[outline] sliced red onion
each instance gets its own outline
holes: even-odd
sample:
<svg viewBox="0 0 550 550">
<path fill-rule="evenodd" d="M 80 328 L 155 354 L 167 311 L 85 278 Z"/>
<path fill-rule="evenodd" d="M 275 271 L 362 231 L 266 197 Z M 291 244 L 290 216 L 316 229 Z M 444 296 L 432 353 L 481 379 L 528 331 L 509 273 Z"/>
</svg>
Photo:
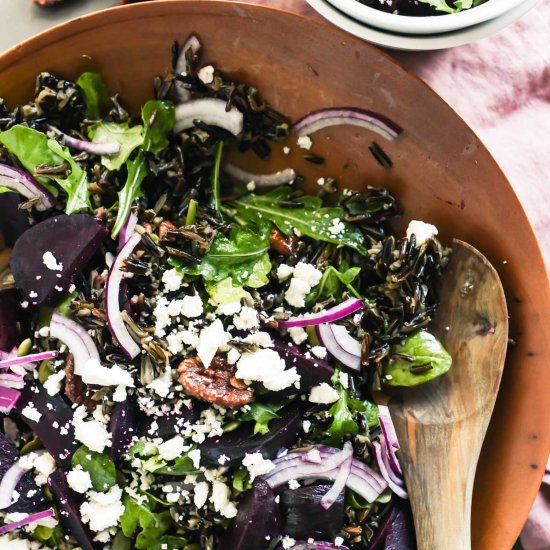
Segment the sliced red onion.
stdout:
<svg viewBox="0 0 550 550">
<path fill-rule="evenodd" d="M 47 189 L 27 173 L 11 166 L 0 164 L 0 186 L 8 188 L 18 193 L 28 199 L 40 198 L 40 200 L 34 205 L 37 210 L 42 211 L 53 207 L 55 203 L 55 199 Z"/>
<path fill-rule="evenodd" d="M 324 323 L 331 323 L 347 316 L 359 310 L 364 306 L 361 300 L 356 298 L 350 298 L 338 305 L 315 314 L 309 314 L 299 317 L 292 318 L 287 320 L 282 320 L 278 321 L 278 326 L 285 328 L 312 326 Z"/>
<path fill-rule="evenodd" d="M 13 530 L 43 519 L 55 516 L 54 510 L 51 508 L 46 510 L 28 515 L 28 516 L 18 521 L 10 523 L 1 527 L 0 528 L 0 535 L 2 535 Z"/>
<path fill-rule="evenodd" d="M 290 183 L 296 178 L 296 173 L 292 168 L 288 168 L 269 174 L 261 174 L 248 172 L 231 163 L 225 163 L 222 168 L 227 174 L 243 184 L 254 182 L 256 188 L 268 188 Z"/>
<path fill-rule="evenodd" d="M 393 492 L 401 498 L 408 499 L 408 495 L 402 479 L 398 478 L 391 468 L 389 462 L 385 446 L 379 441 L 374 441 L 372 445 L 374 456 L 382 476 L 386 481 Z"/>
<path fill-rule="evenodd" d="M 130 334 L 124 322 L 121 312 L 121 308 L 119 299 L 120 295 L 120 288 L 124 275 L 122 268 L 123 264 L 130 256 L 133 252 L 136 246 L 140 243 L 141 237 L 139 233 L 135 232 L 129 238 L 116 257 L 109 272 L 106 283 L 106 313 L 110 331 L 122 350 L 129 359 L 135 358 L 140 352 L 140 347 L 134 340 Z"/>
<path fill-rule="evenodd" d="M 22 467 L 17 460 L 5 473 L 0 482 L 0 510 L 7 508 L 12 504 L 13 498 L 13 494 L 20 480 L 29 469 Z"/>
<path fill-rule="evenodd" d="M 25 384 L 23 376 L 21 374 L 13 373 L 0 373 L 0 386 L 15 389 L 22 389 Z"/>
<path fill-rule="evenodd" d="M 59 352 L 54 350 L 55 351 L 47 351 L 28 355 L 20 357 L 15 357 L 10 359 L 0 360 L 0 369 L 7 368 L 15 365 L 19 365 L 28 363 L 37 362 L 57 357 Z"/>
<path fill-rule="evenodd" d="M 93 142 L 82 140 L 70 136 L 49 124 L 48 129 L 52 131 L 62 139 L 63 144 L 73 149 L 94 155 L 101 156 L 117 155 L 120 151 L 120 144 L 116 142 Z"/>
<path fill-rule="evenodd" d="M 339 468 L 339 471 L 331 488 L 323 497 L 321 501 L 321 506 L 327 511 L 334 503 L 340 494 L 345 488 L 351 471 L 353 460 L 353 449 L 350 442 L 346 442 L 342 451 L 342 456 L 345 457 Z"/>
<path fill-rule="evenodd" d="M 99 360 L 99 354 L 94 342 L 84 327 L 72 320 L 57 313 L 54 313 L 50 324 L 50 336 L 59 340 L 67 346 L 73 356 L 75 373 L 83 372 L 84 367 L 87 361 L 92 358 Z"/>
<path fill-rule="evenodd" d="M 8 387 L 0 386 L 0 412 L 5 414 L 9 414 L 17 402 L 20 396 L 20 392 L 14 389 Z"/>
<path fill-rule="evenodd" d="M 119 249 L 121 249 L 132 235 L 133 234 L 138 221 L 137 215 L 132 211 L 131 211 L 119 235 Z"/>
<path fill-rule="evenodd" d="M 194 126 L 194 120 L 200 120 L 207 124 L 217 126 L 226 130 L 236 136 L 242 131 L 243 125 L 243 114 L 233 105 L 229 111 L 226 110 L 227 102 L 221 99 L 213 98 L 203 98 L 199 99 L 192 99 L 175 107 L 175 121 L 174 132 L 178 133 Z"/>
<path fill-rule="evenodd" d="M 201 49 L 201 45 L 198 39 L 195 35 L 190 35 L 183 46 L 176 62 L 175 69 L 176 75 L 180 74 L 185 76 L 189 74 L 188 51 L 195 57 Z M 183 82 L 176 80 L 174 84 L 176 96 L 180 102 L 188 101 L 191 97 L 191 92 L 184 86 Z"/>
<path fill-rule="evenodd" d="M 292 129 L 300 136 L 310 135 L 320 130 L 330 126 L 341 125 L 352 125 L 366 128 L 376 133 L 389 140 L 394 140 L 402 133 L 403 129 L 387 117 L 379 113 L 358 108 L 337 107 L 317 110 L 309 113 L 294 124 Z"/>
<path fill-rule="evenodd" d="M 403 474 L 401 467 L 397 458 L 396 453 L 400 448 L 398 440 L 388 407 L 383 405 L 378 405 L 378 418 L 388 451 L 388 456 L 392 470 L 401 477 Z"/>
<path fill-rule="evenodd" d="M 321 343 L 333 357 L 346 366 L 359 372 L 361 364 L 361 345 L 357 340 L 353 339 L 345 327 L 337 325 L 325 323 L 316 326 L 316 333 Z"/>
</svg>

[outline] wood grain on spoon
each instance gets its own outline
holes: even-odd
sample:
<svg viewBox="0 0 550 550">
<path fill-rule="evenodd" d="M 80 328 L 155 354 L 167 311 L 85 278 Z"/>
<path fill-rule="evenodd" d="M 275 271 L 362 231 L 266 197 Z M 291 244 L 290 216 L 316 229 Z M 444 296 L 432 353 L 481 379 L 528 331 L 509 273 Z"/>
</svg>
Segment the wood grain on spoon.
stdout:
<svg viewBox="0 0 550 550">
<path fill-rule="evenodd" d="M 505 297 L 498 274 L 486 258 L 474 248 L 460 241 L 454 241 L 452 258 L 442 277 L 439 307 L 432 331 L 442 342 L 453 358 L 453 366 L 447 375 L 415 388 L 405 388 L 389 402 L 389 406 L 401 447 L 400 457 L 412 506 L 419 550 L 466 550 L 471 548 L 471 507 L 473 483 L 479 454 L 496 398 L 505 357 L 508 337 L 508 318 Z"/>
</svg>

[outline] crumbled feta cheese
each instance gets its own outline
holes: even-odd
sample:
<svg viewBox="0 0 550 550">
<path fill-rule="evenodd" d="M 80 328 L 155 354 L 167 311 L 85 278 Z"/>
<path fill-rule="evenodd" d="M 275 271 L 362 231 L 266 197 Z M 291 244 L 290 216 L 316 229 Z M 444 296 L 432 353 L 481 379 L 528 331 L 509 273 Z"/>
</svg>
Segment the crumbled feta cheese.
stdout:
<svg viewBox="0 0 550 550">
<path fill-rule="evenodd" d="M 38 475 L 35 478 L 36 483 L 40 486 L 46 484 L 49 476 L 56 468 L 56 464 L 52 456 L 47 452 L 43 452 L 34 459 L 33 466 Z"/>
<path fill-rule="evenodd" d="M 311 352 L 317 357 L 320 359 L 324 359 L 327 355 L 327 351 L 325 347 L 321 346 L 315 346 L 311 348 Z"/>
<path fill-rule="evenodd" d="M 251 192 L 255 190 L 256 186 L 255 182 L 253 181 L 251 181 L 246 184 L 246 186 L 247 190 Z"/>
<path fill-rule="evenodd" d="M 218 459 L 218 463 L 223 466 L 224 464 L 230 460 L 230 459 L 227 455 L 223 454 L 221 455 L 220 455 Z"/>
<path fill-rule="evenodd" d="M 29 293 L 29 297 L 32 298 L 36 298 L 38 296 L 37 292 L 36 292 L 32 290 Z"/>
<path fill-rule="evenodd" d="M 279 281 L 283 281 L 288 279 L 294 272 L 294 267 L 288 265 L 283 263 L 278 266 L 276 274 Z"/>
<path fill-rule="evenodd" d="M 181 274 L 174 268 L 166 271 L 163 273 L 162 280 L 164 284 L 166 290 L 170 292 L 179 290 L 181 286 L 183 278 Z"/>
<path fill-rule="evenodd" d="M 202 481 L 195 485 L 194 492 L 194 502 L 195 506 L 199 509 L 203 507 L 206 502 L 208 498 L 209 490 L 209 485 L 206 481 Z"/>
<path fill-rule="evenodd" d="M 303 327 L 293 327 L 288 329 L 288 332 L 290 335 L 295 344 L 299 345 L 308 339 L 308 335 L 306 331 Z"/>
<path fill-rule="evenodd" d="M 50 333 L 49 326 L 44 326 L 46 327 L 42 327 L 39 331 L 38 329 L 38 334 L 42 337 L 48 337 Z"/>
<path fill-rule="evenodd" d="M 214 78 L 214 68 L 212 65 L 208 65 L 203 67 L 198 71 L 197 75 L 200 80 L 205 84 L 209 84 L 213 82 Z"/>
<path fill-rule="evenodd" d="M 56 373 L 51 374 L 46 380 L 43 384 L 48 394 L 52 396 L 56 395 L 61 389 L 62 381 L 65 377 L 65 373 L 62 369 Z"/>
<path fill-rule="evenodd" d="M 173 460 L 177 458 L 184 453 L 184 449 L 185 443 L 183 437 L 178 435 L 160 444 L 158 448 L 159 457 L 164 460 L 169 461 Z"/>
<path fill-rule="evenodd" d="M 195 469 L 198 470 L 200 466 L 201 453 L 200 449 L 195 449 L 190 451 L 189 450 L 188 456 L 191 460 Z"/>
<path fill-rule="evenodd" d="M 419 246 L 423 244 L 430 239 L 434 237 L 438 234 L 438 230 L 436 226 L 420 221 L 416 220 L 412 220 L 409 224 L 406 231 L 406 235 L 409 240 L 414 233 L 416 240 L 416 245 Z"/>
<path fill-rule="evenodd" d="M 262 347 L 273 347 L 273 342 L 271 337 L 268 332 L 261 331 L 249 335 L 244 338 L 243 341 L 244 342 Z"/>
<path fill-rule="evenodd" d="M 327 383 L 321 383 L 311 389 L 309 397 L 309 401 L 313 403 L 324 404 L 328 404 L 336 402 L 339 398 L 338 392 Z"/>
<path fill-rule="evenodd" d="M 237 363 L 237 369 L 235 376 L 240 379 L 261 382 L 266 389 L 273 391 L 280 391 L 298 383 L 300 379 L 295 367 L 285 370 L 286 365 L 284 361 L 274 350 L 268 349 L 261 349 L 255 352 L 248 352 L 243 354 Z"/>
<path fill-rule="evenodd" d="M 4 535 L 0 536 L 0 548 L 8 550 L 40 550 L 44 548 L 39 542 L 20 538 L 17 535 L 17 531 L 13 533 L 8 533 Z M 34 522 L 31 526 L 37 526 Z M 24 514 L 25 518 L 28 514 Z"/>
<path fill-rule="evenodd" d="M 79 493 L 84 493 L 92 488 L 92 482 L 89 473 L 83 470 L 73 469 L 67 473 L 67 481 L 70 487 L 75 491 Z"/>
<path fill-rule="evenodd" d="M 244 458 L 242 462 L 243 466 L 248 470 L 250 476 L 250 480 L 253 481 L 257 477 L 266 474 L 270 472 L 275 468 L 275 464 L 270 460 L 264 459 L 260 452 L 256 452 L 254 453 L 247 453 Z"/>
<path fill-rule="evenodd" d="M 307 283 L 312 287 L 316 286 L 320 281 L 322 277 L 322 272 L 315 267 L 314 265 L 303 262 L 299 262 L 295 267 L 293 276 Z"/>
<path fill-rule="evenodd" d="M 134 387 L 134 382 L 131 374 L 126 370 L 115 364 L 111 367 L 106 367 L 101 364 L 97 358 L 89 358 L 80 370 L 75 369 L 75 373 L 82 377 L 83 382 L 87 384 L 105 386 L 117 386 Z"/>
<path fill-rule="evenodd" d="M 233 315 L 237 313 L 241 310 L 242 305 L 240 300 L 234 301 L 218 305 L 216 312 L 223 315 Z"/>
<path fill-rule="evenodd" d="M 201 330 L 199 338 L 199 343 L 197 349 L 197 353 L 204 366 L 208 367 L 220 347 L 227 343 L 228 339 L 224 330 L 222 322 L 217 318 L 211 325 Z"/>
<path fill-rule="evenodd" d="M 30 403 L 21 411 L 23 416 L 35 422 L 39 421 L 42 415 L 35 407 L 33 403 Z"/>
<path fill-rule="evenodd" d="M 332 224 L 328 229 L 328 230 L 332 235 L 336 236 L 344 232 L 345 230 L 345 225 L 339 218 L 335 218 L 332 220 Z"/>
<path fill-rule="evenodd" d="M 244 306 L 239 314 L 233 317 L 233 322 L 235 326 L 238 330 L 247 330 L 259 327 L 259 322 L 257 313 L 255 309 L 247 306 Z"/>
<path fill-rule="evenodd" d="M 163 373 L 152 381 L 147 387 L 152 390 L 160 397 L 167 397 L 170 391 L 171 385 L 172 384 L 171 369 L 167 368 Z"/>
<path fill-rule="evenodd" d="M 81 406 L 74 411 L 73 418 L 73 423 L 75 434 L 75 439 L 86 445 L 90 449 L 97 452 L 102 452 L 106 446 L 110 446 L 111 440 L 111 436 L 105 425 L 95 420 L 84 421 L 86 414 L 85 407 Z"/>
<path fill-rule="evenodd" d="M 312 448 L 307 452 L 306 457 L 307 461 L 320 464 L 322 463 L 322 459 L 320 453 L 320 451 L 316 448 Z"/>
<path fill-rule="evenodd" d="M 231 348 L 227 355 L 227 359 L 228 363 L 232 365 L 236 363 L 239 359 L 241 355 L 239 351 L 235 348 Z"/>
<path fill-rule="evenodd" d="M 95 532 L 103 531 L 110 527 L 115 527 L 124 512 L 124 506 L 121 501 L 122 491 L 118 485 L 114 485 L 108 492 L 100 492 L 90 491 L 88 494 L 88 500 L 82 504 L 80 508 L 81 518 L 84 523 L 88 523 L 91 530 Z"/>
<path fill-rule="evenodd" d="M 290 306 L 297 307 L 305 307 L 305 298 L 307 294 L 311 291 L 311 287 L 308 283 L 297 278 L 293 277 L 291 280 L 289 288 L 285 292 L 285 299 Z"/>
<path fill-rule="evenodd" d="M 191 318 L 195 318 L 200 316 L 203 312 L 203 303 L 201 298 L 198 294 L 191 296 L 185 296 L 182 301 L 181 313 L 184 317 Z"/>
<path fill-rule="evenodd" d="M 20 304 L 23 309 L 27 309 L 29 304 L 29 302 L 28 301 L 24 301 L 20 303 Z"/>
<path fill-rule="evenodd" d="M 116 387 L 116 388 L 112 395 L 112 400 L 115 402 L 123 402 L 126 400 L 127 396 L 127 392 L 125 386 L 120 385 Z"/>
<path fill-rule="evenodd" d="M 339 536 L 334 539 L 334 545 L 337 547 L 339 547 L 343 545 L 344 541 L 345 540 L 341 537 Z"/>
<path fill-rule="evenodd" d="M 311 425 L 311 421 L 307 420 L 305 420 L 302 422 L 302 426 L 304 433 L 308 433 L 310 431 Z"/>
<path fill-rule="evenodd" d="M 344 389 L 348 389 L 349 385 L 349 376 L 347 373 L 340 371 L 339 374 L 339 381 L 341 385 Z"/>
<path fill-rule="evenodd" d="M 49 270 L 56 271 L 61 271 L 63 268 L 63 264 L 57 262 L 57 261 L 52 252 L 48 251 L 43 254 L 42 259 L 43 259 L 43 263 Z"/>
<path fill-rule="evenodd" d="M 288 483 L 289 489 L 294 490 L 300 487 L 300 483 L 296 480 L 294 479 L 290 479 Z"/>
<path fill-rule="evenodd" d="M 308 150 L 310 150 L 313 144 L 312 139 L 308 136 L 300 136 L 297 140 L 297 144 L 300 148 Z"/>
<path fill-rule="evenodd" d="M 236 507 L 229 499 L 229 497 L 231 492 L 228 486 L 224 483 L 220 481 L 215 481 L 212 485 L 212 494 L 210 498 L 216 512 L 227 518 L 233 518 L 237 513 Z"/>
</svg>

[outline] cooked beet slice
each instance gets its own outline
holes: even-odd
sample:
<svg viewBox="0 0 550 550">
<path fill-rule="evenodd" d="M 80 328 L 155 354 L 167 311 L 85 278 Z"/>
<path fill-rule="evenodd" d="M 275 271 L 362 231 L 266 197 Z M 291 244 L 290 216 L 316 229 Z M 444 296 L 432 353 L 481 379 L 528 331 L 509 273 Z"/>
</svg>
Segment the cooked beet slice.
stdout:
<svg viewBox="0 0 550 550">
<path fill-rule="evenodd" d="M 293 405 L 281 410 L 277 419 L 271 421 L 269 425 L 269 432 L 264 435 L 253 435 L 253 422 L 244 423 L 237 429 L 217 437 L 206 439 L 200 448 L 202 458 L 210 463 L 217 464 L 220 456 L 225 455 L 230 459 L 226 464 L 233 465 L 238 464 L 244 458 L 245 454 L 260 451 L 265 458 L 274 458 L 280 449 L 291 447 L 298 438 L 300 432 L 301 418 L 299 409 Z"/>
<path fill-rule="evenodd" d="M 14 287 L 8 288 L 0 289 L 0 350 L 5 351 L 10 351 L 13 347 L 18 345 L 25 338 L 27 326 L 26 319 L 25 310 L 20 306 L 19 295 L 18 291 Z"/>
<path fill-rule="evenodd" d="M 30 302 L 35 305 L 45 305 L 54 306 L 61 302 L 76 278 L 98 248 L 108 231 L 100 221 L 86 214 L 73 214 L 56 216 L 45 220 L 28 229 L 16 242 L 12 254 L 10 264 L 17 288 L 21 289 Z M 44 255 L 49 252 L 57 264 L 52 270 L 45 265 Z"/>
<path fill-rule="evenodd" d="M 3 511 L 8 512 L 29 513 L 33 513 L 47 508 L 48 506 L 41 491 L 34 481 L 33 476 L 31 472 L 26 472 L 22 477 L 16 487 L 19 496 L 16 502 L 15 502 Z M 19 458 L 19 456 L 15 448 L 2 432 L 0 432 L 0 479 L 2 479 L 7 471 Z"/>
<path fill-rule="evenodd" d="M 258 478 L 254 483 L 253 487 L 244 497 L 238 507 L 238 513 L 232 522 L 221 543 L 220 550 L 266 550 L 272 546 L 280 535 L 280 522 L 278 505 L 275 501 L 275 495 L 267 483 Z"/>
<path fill-rule="evenodd" d="M 21 391 L 21 396 L 14 407 L 20 415 L 21 420 L 27 424 L 49 452 L 60 467 L 71 468 L 71 457 L 79 446 L 74 437 L 74 428 L 72 423 L 73 412 L 61 395 L 50 396 L 41 384 L 33 383 L 28 383 Z M 32 420 L 22 412 L 30 404 L 30 409 L 38 411 L 41 415 L 38 421 Z"/>
<path fill-rule="evenodd" d="M 283 528 L 283 533 L 297 539 L 334 540 L 344 523 L 345 517 L 344 511 L 345 505 L 345 494 L 343 490 L 331 507 L 326 511 L 321 505 L 321 501 L 326 492 L 330 489 L 331 484 L 321 484 L 298 488 L 293 490 L 289 489 L 282 490 L 280 499 Z"/>
<path fill-rule="evenodd" d="M 139 410 L 137 404 L 132 397 L 128 397 L 125 401 L 120 403 L 116 403 L 112 410 L 109 426 L 109 430 L 112 435 L 112 445 L 109 451 L 109 455 L 112 460 L 116 460 L 125 452 L 130 448 L 133 438 L 138 436 Z"/>
<path fill-rule="evenodd" d="M 94 546 L 91 533 L 82 522 L 78 504 L 75 499 L 74 494 L 69 487 L 64 473 L 61 469 L 57 469 L 48 477 L 48 484 L 52 494 L 54 502 L 59 513 L 60 520 L 63 527 L 74 536 L 82 550 L 94 550 Z"/>
<path fill-rule="evenodd" d="M 145 416 L 140 423 L 139 432 L 139 436 L 170 438 L 185 431 L 185 427 L 188 422 L 193 423 L 197 421 L 199 417 L 200 411 L 199 407 L 195 405 L 190 409 L 183 409 L 177 413 L 163 415 L 161 416 L 157 415 Z"/>
<path fill-rule="evenodd" d="M 278 393 L 281 395 L 289 395 L 297 393 L 304 393 L 310 390 L 311 388 L 324 382 L 329 383 L 334 373 L 334 369 L 326 362 L 315 357 L 306 357 L 303 351 L 295 346 L 289 346 L 285 343 L 275 342 L 273 348 L 285 361 L 288 368 L 295 367 L 298 373 L 301 377 L 299 390 L 293 387 Z"/>
<path fill-rule="evenodd" d="M 12 248 L 19 237 L 28 229 L 29 225 L 28 218 L 26 210 L 18 208 L 21 201 L 20 195 L 13 193 L 4 193 L 0 195 L 0 211 L 2 214 L 0 217 L 0 231 L 3 236 L 7 247 Z"/>
</svg>

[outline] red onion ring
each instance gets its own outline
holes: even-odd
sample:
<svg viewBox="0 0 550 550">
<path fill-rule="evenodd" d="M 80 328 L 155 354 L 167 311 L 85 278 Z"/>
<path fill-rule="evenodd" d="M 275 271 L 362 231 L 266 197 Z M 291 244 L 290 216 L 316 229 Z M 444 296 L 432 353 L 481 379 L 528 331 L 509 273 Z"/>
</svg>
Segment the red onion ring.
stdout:
<svg viewBox="0 0 550 550">
<path fill-rule="evenodd" d="M 349 315 L 359 310 L 363 307 L 362 301 L 356 298 L 350 298 L 338 305 L 315 314 L 309 314 L 299 317 L 291 318 L 287 320 L 283 320 L 277 321 L 279 326 L 285 328 L 312 326 L 336 321 Z"/>
<path fill-rule="evenodd" d="M 5 414 L 9 414 L 17 402 L 20 397 L 20 392 L 14 389 L 6 387 L 0 386 L 0 412 Z"/>
<path fill-rule="evenodd" d="M 7 508 L 12 504 L 13 494 L 20 480 L 28 470 L 20 465 L 19 461 L 16 461 L 5 473 L 0 482 L 0 510 Z"/>
<path fill-rule="evenodd" d="M 26 517 L 18 521 L 10 523 L 1 527 L 0 528 L 0 535 L 2 535 L 13 530 L 24 526 L 29 524 L 55 515 L 54 510 L 51 508 L 46 510 L 32 514 L 30 514 Z"/>
<path fill-rule="evenodd" d="M 52 351 L 47 351 L 28 355 L 20 357 L 15 357 L 10 359 L 0 360 L 0 369 L 8 368 L 12 366 L 29 363 L 41 361 L 54 358 L 58 356 L 59 352 L 54 350 Z"/>
<path fill-rule="evenodd" d="M 98 142 L 81 140 L 70 136 L 57 129 L 56 127 L 49 125 L 48 128 L 58 136 L 62 138 L 63 144 L 73 149 L 94 155 L 101 156 L 117 155 L 120 151 L 120 144 L 116 142 Z"/>
<path fill-rule="evenodd" d="M 53 207 L 55 203 L 55 199 L 46 188 L 25 172 L 16 168 L 4 164 L 0 164 L 0 186 L 8 188 L 18 193 L 29 200 L 38 197 L 40 200 L 34 205 L 37 210 L 42 211 Z"/>
<path fill-rule="evenodd" d="M 257 188 L 268 188 L 290 183 L 296 178 L 296 172 L 291 168 L 287 168 L 271 174 L 261 174 L 248 172 L 231 163 L 225 163 L 222 168 L 227 174 L 243 184 L 253 182 Z"/>
<path fill-rule="evenodd" d="M 202 98 L 200 99 L 192 99 L 176 106 L 175 111 L 175 120 L 174 132 L 178 133 L 182 131 L 193 127 L 196 119 L 200 120 L 207 124 L 217 126 L 226 130 L 236 136 L 242 131 L 243 125 L 243 114 L 236 107 L 232 106 L 230 110 L 226 111 L 227 102 L 221 99 L 213 98 Z"/>
<path fill-rule="evenodd" d="M 316 326 L 316 333 L 321 343 L 334 358 L 346 366 L 354 370 L 359 371 L 361 366 L 360 344 L 352 338 L 344 327 L 327 323 L 324 323 Z M 359 346 L 359 355 L 356 354 L 356 350 L 350 350 L 351 346 L 347 343 L 347 339 L 337 335 L 335 329 L 336 327 L 341 328 L 346 331 L 347 337 Z"/>
</svg>

